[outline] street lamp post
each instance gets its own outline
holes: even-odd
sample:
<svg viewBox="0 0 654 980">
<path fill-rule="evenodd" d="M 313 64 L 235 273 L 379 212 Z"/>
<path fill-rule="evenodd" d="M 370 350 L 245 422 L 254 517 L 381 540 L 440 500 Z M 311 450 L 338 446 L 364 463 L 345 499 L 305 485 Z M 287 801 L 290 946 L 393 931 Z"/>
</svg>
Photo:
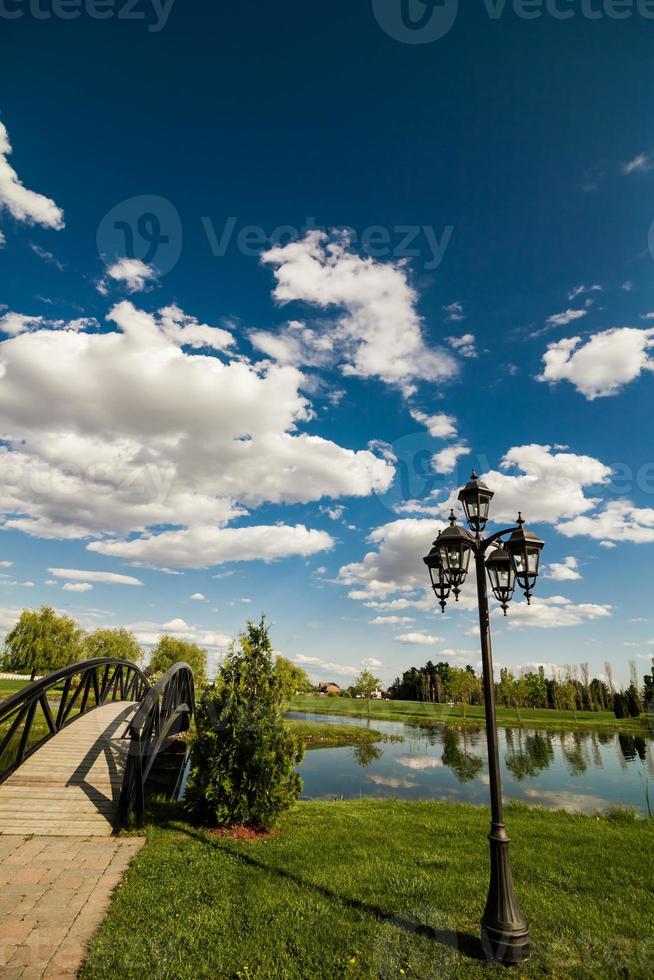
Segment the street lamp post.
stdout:
<svg viewBox="0 0 654 980">
<path fill-rule="evenodd" d="M 499 531 L 486 538 L 482 536 L 489 518 L 490 504 L 494 494 L 473 472 L 471 479 L 459 494 L 470 530 L 457 525 L 454 510 L 450 516 L 450 527 L 440 533 L 424 562 L 429 570 L 432 587 L 443 612 L 448 598 L 453 593 L 457 602 L 470 566 L 470 559 L 474 556 L 476 568 L 491 803 L 490 856 L 490 882 L 487 900 L 481 923 L 481 939 L 486 955 L 494 961 L 508 965 L 518 964 L 529 958 L 531 951 L 529 932 L 515 893 L 509 855 L 509 839 L 504 822 L 496 715 L 487 578 L 487 572 L 493 592 L 506 614 L 517 583 L 524 590 L 529 605 L 539 571 L 540 556 L 544 543 L 525 527 L 521 514 L 515 527 Z"/>
</svg>

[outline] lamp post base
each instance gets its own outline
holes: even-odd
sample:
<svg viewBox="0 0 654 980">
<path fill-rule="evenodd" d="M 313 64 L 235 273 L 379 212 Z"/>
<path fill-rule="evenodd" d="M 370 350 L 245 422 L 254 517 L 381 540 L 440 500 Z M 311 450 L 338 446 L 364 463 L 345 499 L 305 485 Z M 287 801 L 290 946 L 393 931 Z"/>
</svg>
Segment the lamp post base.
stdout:
<svg viewBox="0 0 654 980">
<path fill-rule="evenodd" d="M 488 960 L 507 966 L 520 964 L 531 958 L 531 946 L 529 932 L 526 930 L 520 933 L 501 931 L 489 928 L 482 923 L 481 934 L 482 947 Z"/>
<path fill-rule="evenodd" d="M 481 923 L 481 942 L 487 958 L 495 962 L 507 965 L 518 965 L 531 957 L 530 938 L 526 922 L 521 912 L 514 888 L 509 856 L 509 839 L 504 824 L 493 824 L 489 835 L 491 867 L 490 882 L 487 903 Z"/>
</svg>

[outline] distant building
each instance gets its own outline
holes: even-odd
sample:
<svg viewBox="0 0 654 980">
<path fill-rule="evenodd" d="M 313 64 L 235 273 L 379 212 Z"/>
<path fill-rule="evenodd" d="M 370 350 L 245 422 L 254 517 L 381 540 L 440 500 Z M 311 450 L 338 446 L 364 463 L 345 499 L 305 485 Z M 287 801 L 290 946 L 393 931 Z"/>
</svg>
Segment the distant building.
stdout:
<svg viewBox="0 0 654 980">
<path fill-rule="evenodd" d="M 333 682 L 329 682 L 325 683 L 320 683 L 319 688 L 320 694 L 328 695 L 337 696 L 341 694 L 341 687 L 337 684 Z"/>
</svg>

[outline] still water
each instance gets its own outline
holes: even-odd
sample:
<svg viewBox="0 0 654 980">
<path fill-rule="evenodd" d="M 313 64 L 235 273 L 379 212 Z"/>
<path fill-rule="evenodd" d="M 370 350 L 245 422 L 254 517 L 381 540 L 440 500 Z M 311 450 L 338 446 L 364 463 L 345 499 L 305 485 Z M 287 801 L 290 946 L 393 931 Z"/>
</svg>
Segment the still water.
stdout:
<svg viewBox="0 0 654 980">
<path fill-rule="evenodd" d="M 303 799 L 363 796 L 377 798 L 431 799 L 486 804 L 488 800 L 488 771 L 485 733 L 483 729 L 417 725 L 373 720 L 370 726 L 388 736 L 401 736 L 403 741 L 387 741 L 354 747 L 317 749 L 306 752 L 300 771 L 304 782 Z M 499 730 L 503 790 L 505 798 L 553 808 L 562 808 L 590 813 L 621 804 L 647 814 L 646 789 L 649 784 L 650 803 L 654 811 L 654 736 L 622 735 L 614 732 L 550 731 L 525 727 Z M 314 722 L 366 725 L 366 720 L 305 713 L 289 713 L 288 717 Z"/>
</svg>

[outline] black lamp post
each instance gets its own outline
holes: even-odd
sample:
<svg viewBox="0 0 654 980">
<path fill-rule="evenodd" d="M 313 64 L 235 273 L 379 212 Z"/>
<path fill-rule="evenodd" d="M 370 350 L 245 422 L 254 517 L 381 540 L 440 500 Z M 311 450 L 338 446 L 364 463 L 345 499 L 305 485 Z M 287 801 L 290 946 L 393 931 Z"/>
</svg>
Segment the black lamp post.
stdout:
<svg viewBox="0 0 654 980">
<path fill-rule="evenodd" d="M 450 527 L 440 533 L 424 562 L 428 567 L 434 591 L 443 611 L 451 592 L 457 600 L 469 569 L 471 555 L 475 558 L 477 581 L 491 802 L 490 859 L 490 883 L 486 905 L 481 922 L 481 939 L 487 957 L 507 965 L 518 964 L 529 958 L 531 952 L 529 932 L 515 893 L 509 855 L 509 840 L 504 822 L 499 757 L 487 582 L 487 572 L 494 593 L 506 615 L 517 581 L 530 603 L 539 570 L 540 554 L 545 543 L 525 528 L 521 514 L 516 527 L 499 531 L 486 538 L 481 537 L 489 518 L 490 504 L 494 494 L 473 472 L 471 479 L 459 495 L 471 532 L 458 525 L 453 510 L 450 517 Z M 507 543 L 501 540 L 510 534 Z"/>
</svg>

